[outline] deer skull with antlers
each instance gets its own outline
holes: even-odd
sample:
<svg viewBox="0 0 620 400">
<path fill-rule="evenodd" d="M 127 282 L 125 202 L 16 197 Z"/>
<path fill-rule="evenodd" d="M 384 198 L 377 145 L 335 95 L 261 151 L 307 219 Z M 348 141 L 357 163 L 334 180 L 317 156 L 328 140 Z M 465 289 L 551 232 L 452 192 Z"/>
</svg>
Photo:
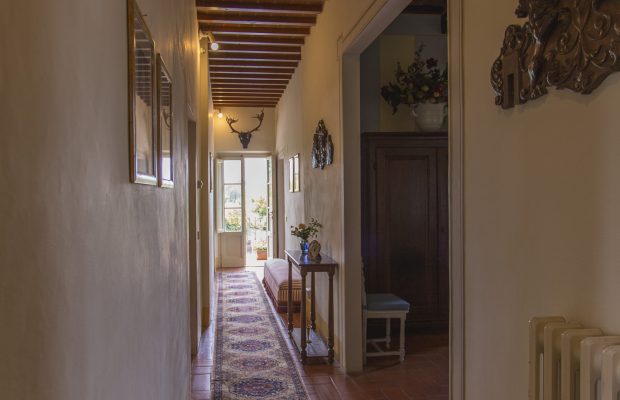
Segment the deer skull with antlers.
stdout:
<svg viewBox="0 0 620 400">
<path fill-rule="evenodd" d="M 264 109 L 260 113 L 253 117 L 259 121 L 258 125 L 253 129 L 249 131 L 240 131 L 236 130 L 233 126 L 234 123 L 238 122 L 238 119 L 235 119 L 228 116 L 227 115 L 226 120 L 231 130 L 231 133 L 237 133 L 241 143 L 243 147 L 243 149 L 247 149 L 248 146 L 252 137 L 252 133 L 258 131 L 261 126 L 263 122 L 264 116 Z"/>
</svg>

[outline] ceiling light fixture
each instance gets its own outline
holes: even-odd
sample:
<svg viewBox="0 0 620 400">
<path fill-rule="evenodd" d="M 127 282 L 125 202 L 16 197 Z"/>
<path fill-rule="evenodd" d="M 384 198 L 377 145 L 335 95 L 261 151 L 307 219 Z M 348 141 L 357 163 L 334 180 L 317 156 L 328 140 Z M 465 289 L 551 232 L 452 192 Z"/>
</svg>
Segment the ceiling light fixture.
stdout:
<svg viewBox="0 0 620 400">
<path fill-rule="evenodd" d="M 222 109 L 218 109 L 217 112 L 217 116 L 220 120 L 221 119 L 223 118 L 223 114 L 221 110 Z"/>
<path fill-rule="evenodd" d="M 209 31 L 205 33 L 201 31 L 200 34 L 200 39 L 207 38 L 209 43 L 209 48 L 214 51 L 220 50 L 219 49 L 219 43 L 216 42 L 214 35 L 210 32 Z"/>
</svg>

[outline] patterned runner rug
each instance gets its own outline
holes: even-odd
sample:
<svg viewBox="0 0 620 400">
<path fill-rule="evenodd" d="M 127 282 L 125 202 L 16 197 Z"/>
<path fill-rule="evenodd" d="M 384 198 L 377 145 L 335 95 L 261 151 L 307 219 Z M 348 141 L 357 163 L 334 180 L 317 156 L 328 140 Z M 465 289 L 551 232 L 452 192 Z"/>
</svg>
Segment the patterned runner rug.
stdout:
<svg viewBox="0 0 620 400">
<path fill-rule="evenodd" d="M 234 273 L 218 273 L 218 311 L 217 315 L 214 384 L 214 399 L 244 399 L 303 400 L 307 398 L 301 379 L 296 369 L 277 321 L 259 281 L 254 272 L 238 272 Z"/>
</svg>

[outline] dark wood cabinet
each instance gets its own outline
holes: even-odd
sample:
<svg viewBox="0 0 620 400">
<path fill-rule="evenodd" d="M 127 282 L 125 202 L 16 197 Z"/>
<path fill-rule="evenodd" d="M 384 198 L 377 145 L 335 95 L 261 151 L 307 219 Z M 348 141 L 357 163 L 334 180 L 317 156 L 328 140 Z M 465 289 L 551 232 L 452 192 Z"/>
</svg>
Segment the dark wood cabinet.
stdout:
<svg viewBox="0 0 620 400">
<path fill-rule="evenodd" d="M 412 305 L 407 321 L 408 327 L 430 328 L 447 327 L 449 311 L 448 253 L 448 154 L 446 134 L 364 133 L 362 141 L 362 217 L 363 224 L 362 241 L 367 291 L 371 293 L 391 292 L 407 300 Z"/>
</svg>

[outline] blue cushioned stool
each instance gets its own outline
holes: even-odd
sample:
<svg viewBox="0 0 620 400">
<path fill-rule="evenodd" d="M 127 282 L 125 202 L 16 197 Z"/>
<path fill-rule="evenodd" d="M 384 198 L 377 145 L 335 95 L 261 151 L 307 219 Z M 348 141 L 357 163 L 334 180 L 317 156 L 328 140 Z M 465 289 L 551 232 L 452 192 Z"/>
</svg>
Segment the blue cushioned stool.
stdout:
<svg viewBox="0 0 620 400">
<path fill-rule="evenodd" d="M 405 324 L 406 316 L 409 311 L 410 306 L 408 302 L 395 295 L 387 293 L 379 294 L 368 294 L 364 296 L 363 313 L 363 349 L 364 363 L 366 363 L 367 357 L 386 356 L 398 355 L 401 362 L 404 361 L 405 353 Z M 371 339 L 367 339 L 367 319 L 376 318 L 386 319 L 386 334 L 385 338 Z M 398 351 L 390 351 L 390 323 L 393 318 L 400 318 L 400 345 Z M 377 350 L 372 352 L 367 352 L 367 343 L 369 343 Z M 376 343 L 385 342 L 387 351 L 382 349 Z"/>
</svg>

